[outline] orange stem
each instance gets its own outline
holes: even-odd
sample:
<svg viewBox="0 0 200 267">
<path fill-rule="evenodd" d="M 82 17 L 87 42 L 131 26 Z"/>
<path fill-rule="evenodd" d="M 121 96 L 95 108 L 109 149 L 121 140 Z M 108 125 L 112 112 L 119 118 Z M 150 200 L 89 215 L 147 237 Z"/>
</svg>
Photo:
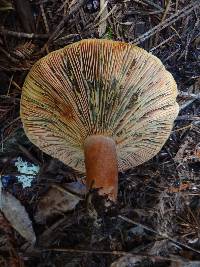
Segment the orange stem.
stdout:
<svg viewBox="0 0 200 267">
<path fill-rule="evenodd" d="M 116 201 L 117 197 L 118 185 L 118 174 L 117 159 L 116 148 L 114 140 L 109 137 L 98 135 L 94 135 L 86 138 L 84 146 L 85 159 L 86 173 L 87 176 L 86 181 L 87 187 L 88 189 L 93 188 L 99 188 L 99 195 L 107 195 L 110 200 Z"/>
</svg>

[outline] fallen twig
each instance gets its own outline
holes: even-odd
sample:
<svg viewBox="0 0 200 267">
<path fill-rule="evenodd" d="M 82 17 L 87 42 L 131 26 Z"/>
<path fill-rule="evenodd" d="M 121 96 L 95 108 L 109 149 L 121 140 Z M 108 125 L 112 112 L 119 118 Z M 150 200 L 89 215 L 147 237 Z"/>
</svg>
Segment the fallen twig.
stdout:
<svg viewBox="0 0 200 267">
<path fill-rule="evenodd" d="M 186 108 L 190 105 L 195 101 L 194 97 L 193 99 L 191 99 L 185 102 L 184 104 L 180 105 L 179 111 L 180 110 L 181 111 Z"/>
<path fill-rule="evenodd" d="M 200 6 L 200 4 L 199 0 L 196 1 L 190 4 L 181 10 L 171 16 L 167 19 L 162 22 L 151 29 L 139 37 L 133 40 L 132 43 L 134 43 L 136 45 L 141 43 L 142 42 L 143 42 L 152 36 L 169 26 L 181 18 L 185 17 L 186 16 L 191 13 L 194 9 Z"/>
<path fill-rule="evenodd" d="M 162 46 L 166 43 L 167 43 L 175 37 L 177 36 L 177 34 L 173 34 L 173 35 L 166 39 L 162 42 L 156 46 L 150 49 L 149 52 L 151 52 L 151 53 Z"/>
<path fill-rule="evenodd" d="M 182 116 L 178 116 L 176 119 L 176 121 L 184 121 L 182 120 L 189 121 L 199 121 L 200 123 L 200 116 L 186 115 L 180 115 Z"/>
<path fill-rule="evenodd" d="M 5 29 L 6 28 L 2 27 L 0 29 L 0 35 L 6 35 L 15 37 L 20 38 L 35 39 L 47 39 L 49 36 L 49 34 L 39 34 L 31 33 L 17 32 Z"/>
<path fill-rule="evenodd" d="M 165 20 L 168 12 L 170 8 L 171 2 L 171 0 L 168 0 L 168 2 L 166 6 L 165 10 L 161 19 L 161 22 L 159 23 L 163 23 Z M 155 38 L 155 45 L 157 45 L 158 40 L 158 36 L 159 32 L 157 32 Z"/>
<path fill-rule="evenodd" d="M 48 251 L 63 252 L 70 253 L 74 253 L 93 254 L 107 255 L 130 256 L 140 256 L 145 257 L 152 258 L 156 260 L 172 261 L 181 263 L 190 262 L 185 259 L 178 259 L 174 257 L 166 257 L 154 255 L 151 255 L 143 253 L 136 253 L 120 251 L 113 250 L 115 251 L 96 250 L 87 250 L 77 249 L 59 248 L 50 248 L 48 249 L 43 249 L 41 250 Z"/>
<path fill-rule="evenodd" d="M 195 94 L 193 93 L 186 92 L 180 91 L 179 93 L 179 97 L 192 98 L 196 99 L 200 99 L 200 93 Z"/>
</svg>

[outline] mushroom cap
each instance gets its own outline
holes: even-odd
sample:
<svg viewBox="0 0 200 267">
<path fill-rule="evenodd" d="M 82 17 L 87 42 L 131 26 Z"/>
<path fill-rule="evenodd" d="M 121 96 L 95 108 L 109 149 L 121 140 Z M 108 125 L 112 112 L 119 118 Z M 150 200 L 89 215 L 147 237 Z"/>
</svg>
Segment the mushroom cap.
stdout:
<svg viewBox="0 0 200 267">
<path fill-rule="evenodd" d="M 136 46 L 122 42 L 108 40 L 88 39 L 67 46 L 59 50 L 52 52 L 35 63 L 27 76 L 22 90 L 21 107 L 21 117 L 25 131 L 29 139 L 44 152 L 60 160 L 80 172 L 85 172 L 84 155 L 84 140 L 91 135 L 102 135 L 111 137 L 115 140 L 118 159 L 118 170 L 124 170 L 138 165 L 150 159 L 159 152 L 169 135 L 179 109 L 176 101 L 177 87 L 172 75 L 167 71 L 159 59 L 146 51 Z"/>
</svg>

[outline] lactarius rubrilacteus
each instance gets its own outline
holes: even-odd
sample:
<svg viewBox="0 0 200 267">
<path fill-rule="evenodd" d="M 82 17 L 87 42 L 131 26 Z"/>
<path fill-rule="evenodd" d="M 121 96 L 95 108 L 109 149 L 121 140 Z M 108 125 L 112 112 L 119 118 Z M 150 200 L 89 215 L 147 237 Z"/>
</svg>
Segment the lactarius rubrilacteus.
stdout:
<svg viewBox="0 0 200 267">
<path fill-rule="evenodd" d="M 35 63 L 28 75 L 23 86 L 21 104 L 21 117 L 26 134 L 33 143 L 46 153 L 60 160 L 75 169 L 86 174 L 86 181 L 87 187 L 99 188 L 99 194 L 108 196 L 112 200 L 116 200 L 118 187 L 118 172 L 138 165 L 150 159 L 159 152 L 169 135 L 175 118 L 178 112 L 178 104 L 176 103 L 177 87 L 172 75 L 168 72 L 158 58 L 136 46 L 122 42 L 107 40 L 88 39 L 67 46 L 49 54 Z"/>
</svg>

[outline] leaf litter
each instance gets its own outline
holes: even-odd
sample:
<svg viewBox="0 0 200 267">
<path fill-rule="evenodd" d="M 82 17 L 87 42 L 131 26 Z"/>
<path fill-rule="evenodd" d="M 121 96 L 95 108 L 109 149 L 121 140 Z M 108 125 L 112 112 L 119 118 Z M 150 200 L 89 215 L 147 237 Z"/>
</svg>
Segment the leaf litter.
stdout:
<svg viewBox="0 0 200 267">
<path fill-rule="evenodd" d="M 28 214 L 25 209 L 22 205 L 19 200 L 18 200 L 12 195 L 8 192 L 2 191 L 2 189 L 1 188 L 0 195 L 0 208 L 2 212 L 13 228 L 23 237 L 29 242 L 33 244 L 36 242 L 36 237 L 33 229 L 31 220 L 30 219 Z"/>
</svg>

